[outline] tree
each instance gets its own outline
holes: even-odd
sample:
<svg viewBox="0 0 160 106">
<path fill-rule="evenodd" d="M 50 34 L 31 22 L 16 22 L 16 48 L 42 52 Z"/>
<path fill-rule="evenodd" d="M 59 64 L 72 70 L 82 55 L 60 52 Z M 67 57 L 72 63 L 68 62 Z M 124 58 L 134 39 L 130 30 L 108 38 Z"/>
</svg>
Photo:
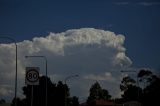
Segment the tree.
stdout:
<svg viewBox="0 0 160 106">
<path fill-rule="evenodd" d="M 122 98 L 123 96 L 124 101 L 137 100 L 138 100 L 140 95 L 142 92 L 141 88 L 136 86 L 136 81 L 130 77 L 128 76 L 126 77 L 124 77 L 121 82 L 120 87 L 121 91 L 123 91 Z"/>
<path fill-rule="evenodd" d="M 110 96 L 108 92 L 106 89 L 102 89 L 99 83 L 97 82 L 93 84 L 90 89 L 90 93 L 88 99 L 87 98 L 87 103 L 89 103 L 97 99 L 101 99 L 108 100 L 111 98 L 111 94 Z"/>
<path fill-rule="evenodd" d="M 55 101 L 56 99 L 56 104 L 59 106 L 63 106 L 66 104 L 64 103 L 67 102 L 67 106 L 70 102 L 69 101 L 69 97 L 70 93 L 69 95 L 69 90 L 68 86 L 62 83 L 62 81 L 59 81 L 56 87 L 56 95 L 55 93 L 56 96 Z M 66 97 L 66 101 L 65 100 Z"/>
<path fill-rule="evenodd" d="M 45 102 L 46 98 L 45 100 L 46 96 L 46 91 L 45 93 L 46 89 L 46 79 L 47 81 L 47 102 L 48 106 L 53 105 L 53 101 L 50 99 L 54 96 L 55 84 L 52 84 L 52 83 L 49 78 L 48 78 L 44 76 L 43 76 L 39 78 L 39 85 L 28 85 L 23 87 L 22 90 L 23 88 L 23 94 L 27 97 L 25 98 L 26 104 L 27 106 L 31 105 L 31 98 L 33 98 L 33 102 L 33 106 L 44 106 L 46 101 Z M 32 93 L 33 91 L 33 97 L 32 96 L 31 92 Z M 32 88 L 33 86 L 33 90 L 32 92 Z"/>
<path fill-rule="evenodd" d="M 153 77 L 151 78 L 153 78 L 152 81 L 149 86 L 147 86 L 144 90 L 144 94 L 148 99 L 146 100 L 150 100 L 148 101 L 148 104 L 152 104 L 153 106 L 153 104 L 156 105 L 160 105 L 159 99 L 160 97 L 160 78 L 159 78 L 155 76 Z M 149 102 L 149 101 L 152 102 L 150 103 Z"/>
<path fill-rule="evenodd" d="M 21 100 L 22 99 L 17 98 L 17 106 L 29 106 L 31 105 L 31 101 L 32 93 L 31 95 L 32 89 L 33 86 L 33 106 L 45 106 L 46 94 L 46 79 L 47 81 L 47 106 L 64 106 L 65 100 L 65 94 L 66 92 L 67 102 L 67 106 L 72 106 L 73 103 L 76 106 L 78 103 L 79 105 L 78 98 L 74 97 L 71 100 L 70 96 L 69 89 L 67 85 L 62 83 L 62 81 L 60 81 L 56 84 L 52 83 L 50 79 L 47 77 L 43 76 L 39 78 L 39 85 L 32 85 L 34 86 L 29 85 L 25 86 L 22 88 L 23 92 L 23 93 L 25 96 L 25 98 Z M 15 99 L 13 99 L 12 104 L 12 106 L 15 106 Z"/>
<path fill-rule="evenodd" d="M 111 96 L 107 90 L 106 89 L 102 89 L 102 99 L 108 100 L 112 97 Z"/>
<path fill-rule="evenodd" d="M 149 70 L 142 69 L 138 74 L 138 78 L 139 77 L 141 82 L 143 82 L 145 86 L 144 86 L 143 90 L 143 94 L 141 100 L 144 106 L 159 105 L 160 105 L 159 101 L 160 95 L 160 78 L 155 75 Z M 145 84 L 146 83 L 148 84 Z"/>
<path fill-rule="evenodd" d="M 123 99 L 122 101 L 124 102 L 132 100 L 137 100 L 141 102 L 143 105 L 144 106 L 159 106 L 160 104 L 159 100 L 160 96 L 160 77 L 157 77 L 159 76 L 153 74 L 151 71 L 152 70 L 142 69 L 141 69 L 138 74 L 137 76 L 140 83 L 144 84 L 143 89 L 138 86 L 138 88 L 135 84 L 135 81 L 130 77 L 124 77 L 122 81 L 121 82 L 120 87 L 121 91 L 122 91 L 125 93 L 122 95 Z M 136 99 L 136 94 L 138 94 L 137 96 L 138 98 Z"/>
<path fill-rule="evenodd" d="M 124 77 L 121 82 L 120 87 L 121 91 L 126 91 L 129 87 L 129 86 L 133 85 L 131 86 L 135 85 L 136 81 L 130 77 L 128 76 L 126 77 Z"/>
<path fill-rule="evenodd" d="M 19 99 L 21 98 L 16 98 L 17 106 L 27 106 L 24 101 L 24 100 Z M 12 101 L 12 102 L 11 106 L 15 106 L 15 97 Z"/>
<path fill-rule="evenodd" d="M 0 99 L 0 104 L 4 104 L 6 101 L 4 99 Z"/>
<path fill-rule="evenodd" d="M 79 106 L 79 101 L 77 97 L 75 96 L 74 95 L 71 99 L 71 105 L 69 106 Z"/>
<path fill-rule="evenodd" d="M 144 88 L 151 83 L 151 82 L 153 78 L 152 79 L 153 75 L 152 72 L 149 70 L 145 69 L 141 69 L 138 74 L 139 81 L 143 83 L 144 85 L 143 84 Z"/>
<path fill-rule="evenodd" d="M 100 98 L 102 94 L 102 89 L 98 82 L 97 82 L 91 86 L 90 91 L 90 95 L 88 99 L 92 100 L 96 99 L 100 99 Z"/>
</svg>

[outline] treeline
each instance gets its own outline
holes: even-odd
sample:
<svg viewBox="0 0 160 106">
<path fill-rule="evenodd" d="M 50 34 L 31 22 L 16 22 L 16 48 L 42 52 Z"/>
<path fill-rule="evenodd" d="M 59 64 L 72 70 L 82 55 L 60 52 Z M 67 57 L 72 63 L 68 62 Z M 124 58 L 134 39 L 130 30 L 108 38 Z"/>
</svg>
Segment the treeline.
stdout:
<svg viewBox="0 0 160 106">
<path fill-rule="evenodd" d="M 60 81 L 56 84 L 53 84 L 49 78 L 47 78 L 47 106 L 79 106 L 79 102 L 78 97 L 75 96 L 71 97 L 70 98 L 70 94 L 69 89 L 67 85 Z M 23 99 L 17 98 L 16 100 L 17 106 L 42 106 L 46 106 L 46 78 L 45 76 L 41 76 L 39 81 L 39 85 L 33 85 L 35 86 L 28 85 L 23 87 L 22 89 L 25 96 L 25 98 Z M 102 89 L 99 83 L 97 82 L 93 84 L 90 89 L 90 93 L 87 100 L 87 103 L 91 103 L 93 100 L 98 99 L 102 99 L 107 100 L 111 99 L 111 95 L 109 93 L 106 89 Z M 11 106 L 15 106 L 15 99 L 13 99 Z M 32 105 L 31 104 L 32 102 Z"/>
<path fill-rule="evenodd" d="M 46 99 L 47 101 L 47 106 L 66 106 L 64 105 L 71 106 L 77 106 L 79 105 L 78 98 L 74 96 L 75 97 L 70 97 L 69 89 L 68 86 L 61 81 L 60 81 L 56 84 L 52 83 L 50 79 L 48 77 L 47 80 L 47 100 L 46 97 L 46 78 L 45 76 L 41 76 L 39 80 L 39 85 L 32 85 L 34 86 L 28 85 L 23 87 L 23 93 L 25 96 L 25 98 L 23 99 L 17 98 L 16 100 L 17 106 L 42 106 L 46 106 Z M 12 104 L 11 106 L 15 106 L 15 99 L 13 99 Z M 32 102 L 32 105 L 31 104 Z"/>
<path fill-rule="evenodd" d="M 86 103 L 88 104 L 92 103 L 92 101 L 100 99 L 113 101 L 117 104 L 123 104 L 130 101 L 136 101 L 140 102 L 143 106 L 159 106 L 160 104 L 159 100 L 160 96 L 160 80 L 159 76 L 155 75 L 149 70 L 142 69 L 144 70 L 140 70 L 138 74 L 136 79 L 131 77 L 132 76 L 127 76 L 123 78 L 120 85 L 120 89 L 123 93 L 121 98 L 112 99 L 107 89 L 103 89 L 98 82 L 96 82 L 92 85 L 90 89 L 88 99 L 87 97 Z M 67 85 L 60 81 L 56 84 L 51 82 L 49 78 L 47 78 L 47 106 L 79 106 L 79 104 L 78 97 L 71 97 L 70 94 L 69 89 Z M 47 77 L 44 76 L 40 77 L 39 85 L 37 85 L 33 86 L 33 99 L 32 96 L 32 92 L 31 94 L 32 86 L 25 86 L 21 89 L 23 89 L 23 93 L 26 97 L 23 99 L 17 98 L 17 106 L 29 106 L 31 105 L 31 101 L 33 101 L 33 105 L 31 106 L 45 106 L 46 104 L 46 78 Z M 15 106 L 15 99 L 13 99 L 12 104 L 12 106 Z"/>
<path fill-rule="evenodd" d="M 120 87 L 121 91 L 123 92 L 122 97 L 121 99 L 117 99 L 116 102 L 121 103 L 127 102 L 130 101 L 139 101 L 144 106 L 160 106 L 159 97 L 160 99 L 160 80 L 159 76 L 153 74 L 150 70 L 143 69 L 141 70 L 140 70 L 137 76 L 136 80 L 134 79 L 130 76 L 124 77 L 121 82 Z"/>
</svg>

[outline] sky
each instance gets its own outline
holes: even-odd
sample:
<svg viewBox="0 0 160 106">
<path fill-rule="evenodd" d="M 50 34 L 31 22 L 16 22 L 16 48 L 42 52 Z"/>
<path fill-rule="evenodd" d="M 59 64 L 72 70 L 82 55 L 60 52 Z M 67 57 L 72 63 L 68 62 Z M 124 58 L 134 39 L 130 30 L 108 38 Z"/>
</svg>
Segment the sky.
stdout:
<svg viewBox="0 0 160 106">
<path fill-rule="evenodd" d="M 103 87 L 109 89 L 112 95 L 116 96 L 120 95 L 118 86 L 121 76 L 118 70 L 130 68 L 150 68 L 159 71 L 160 67 L 160 35 L 160 0 L 84 0 L 20 0 L 0 0 L 0 36 L 10 36 L 16 40 L 18 45 L 18 56 L 19 96 L 22 95 L 21 87 L 24 83 L 25 66 L 29 65 L 30 66 L 38 65 L 44 71 L 43 61 L 35 59 L 25 59 L 24 55 L 45 55 L 48 59 L 49 63 L 48 66 L 50 78 L 54 81 L 62 80 L 69 75 L 78 74 L 82 76 L 73 81 L 68 82 L 73 93 L 73 94 L 78 95 L 82 98 L 87 96 L 87 93 L 90 86 L 94 81 L 98 80 Z M 14 78 L 14 71 L 9 71 L 15 68 L 15 60 L 10 57 L 14 57 L 14 50 L 15 48 L 13 44 L 1 44 L 0 47 L 0 63 L 1 71 L 0 75 L 1 79 L 0 84 L 0 97 L 9 98 L 9 95 L 14 95 L 14 85 L 11 83 Z M 77 86 L 80 86 L 80 91 L 75 90 Z M 0 40 L 4 43 L 4 39 Z M 7 39 L 5 42 L 9 42 Z"/>
</svg>

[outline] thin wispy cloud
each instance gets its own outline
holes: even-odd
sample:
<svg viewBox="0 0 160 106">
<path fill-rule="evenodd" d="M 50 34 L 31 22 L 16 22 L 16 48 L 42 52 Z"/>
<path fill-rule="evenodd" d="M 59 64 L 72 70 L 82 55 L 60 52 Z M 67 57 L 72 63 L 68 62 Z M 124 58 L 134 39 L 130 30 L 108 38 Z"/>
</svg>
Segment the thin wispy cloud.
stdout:
<svg viewBox="0 0 160 106">
<path fill-rule="evenodd" d="M 146 6 L 153 6 L 160 5 L 160 2 L 140 2 L 138 3 L 137 4 L 137 5 Z"/>
<path fill-rule="evenodd" d="M 160 5 L 160 2 L 114 2 L 113 4 L 121 6 L 131 5 L 132 6 L 136 5 L 143 6 L 156 6 Z"/>
<path fill-rule="evenodd" d="M 112 4 L 119 5 L 129 5 L 131 3 L 129 2 L 115 2 Z"/>
<path fill-rule="evenodd" d="M 112 76 L 113 75 L 109 72 L 107 72 L 102 75 L 91 74 L 87 76 L 86 76 L 83 78 L 88 79 L 98 81 L 106 81 L 113 82 L 117 80 Z"/>
</svg>

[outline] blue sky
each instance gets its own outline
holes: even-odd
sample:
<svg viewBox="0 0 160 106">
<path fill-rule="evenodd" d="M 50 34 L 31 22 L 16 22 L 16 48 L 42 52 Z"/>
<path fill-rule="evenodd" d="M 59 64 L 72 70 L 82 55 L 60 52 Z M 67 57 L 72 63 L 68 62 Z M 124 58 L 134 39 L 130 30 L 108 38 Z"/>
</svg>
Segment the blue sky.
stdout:
<svg viewBox="0 0 160 106">
<path fill-rule="evenodd" d="M 12 36 L 20 41 L 27 39 L 31 39 L 36 36 L 46 36 L 50 32 L 61 32 L 65 31 L 69 29 L 73 29 L 87 27 L 95 28 L 113 31 L 118 34 L 123 34 L 126 36 L 125 47 L 127 48 L 127 52 L 128 56 L 132 59 L 135 66 L 143 67 L 147 67 L 159 69 L 160 67 L 159 61 L 160 57 L 160 44 L 159 40 L 160 32 L 159 30 L 160 26 L 160 2 L 157 0 L 123 0 L 124 1 L 116 0 L 75 0 L 64 1 L 60 0 L 4 0 L 0 0 L 0 35 L 5 35 Z"/>
<path fill-rule="evenodd" d="M 70 29 L 89 28 L 102 29 L 102 30 L 114 32 L 116 35 L 121 34 L 125 36 L 124 46 L 126 50 L 126 55 L 132 60 L 133 66 L 137 68 L 140 67 L 144 67 L 151 68 L 156 70 L 160 70 L 160 41 L 159 43 L 160 37 L 160 0 L 0 0 L 0 36 L 10 36 L 14 38 L 19 42 L 23 42 L 23 40 L 31 40 L 35 37 L 46 37 L 51 32 L 55 33 L 59 33 L 64 32 Z M 111 74 L 105 74 L 108 76 Z M 92 74 L 91 77 L 95 77 Z M 67 60 L 68 58 L 63 60 Z"/>
</svg>

